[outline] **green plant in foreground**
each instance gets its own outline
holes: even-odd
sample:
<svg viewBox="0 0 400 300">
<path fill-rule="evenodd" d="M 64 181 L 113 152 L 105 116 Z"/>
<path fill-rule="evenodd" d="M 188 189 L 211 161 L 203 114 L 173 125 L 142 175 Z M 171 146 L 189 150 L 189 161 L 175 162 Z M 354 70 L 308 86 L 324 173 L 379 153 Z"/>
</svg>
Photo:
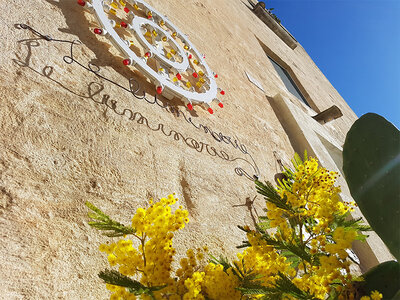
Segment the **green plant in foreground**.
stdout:
<svg viewBox="0 0 400 300">
<path fill-rule="evenodd" d="M 400 210 L 400 132 L 395 126 L 382 117 L 376 114 L 368 113 L 356 121 L 348 132 L 343 149 L 343 170 L 350 190 L 361 211 L 373 229 L 382 239 L 396 259 L 400 260 L 400 234 L 399 230 Z M 379 265 L 364 275 L 365 283 L 363 288 L 367 291 L 373 287 L 377 287 L 390 300 L 400 289 L 400 266 L 398 262 L 393 261 Z"/>
<path fill-rule="evenodd" d="M 185 256 L 180 260 L 177 268 L 172 268 L 176 252 L 172 244 L 174 233 L 183 228 L 188 221 L 188 212 L 181 207 L 174 208 L 177 199 L 171 195 L 156 202 L 150 201 L 148 208 L 138 208 L 132 219 L 131 225 L 127 226 L 113 220 L 94 205 L 86 203 L 91 210 L 89 215 L 92 219 L 90 225 L 100 230 L 104 230 L 109 237 L 126 237 L 116 242 L 100 245 L 100 251 L 106 253 L 111 269 L 100 272 L 99 276 L 106 284 L 107 289 L 111 292 L 111 299 L 168 299 L 172 300 L 185 299 L 243 300 L 250 299 L 357 299 L 356 282 L 361 279 L 353 277 L 350 271 L 351 261 L 346 251 L 355 239 L 365 239 L 365 235 L 360 232 L 369 229 L 364 225 L 360 224 L 360 220 L 348 220 L 348 213 L 352 208 L 349 203 L 342 203 L 338 195 L 340 188 L 334 186 L 337 174 L 320 167 L 315 159 L 307 159 L 303 162 L 297 155 L 294 161 L 294 170 L 286 170 L 287 179 L 276 188 L 269 183 L 256 182 L 258 192 L 264 196 L 267 206 L 267 215 L 261 219 L 255 230 L 251 230 L 248 226 L 239 227 L 246 232 L 247 238 L 239 248 L 244 248 L 232 262 L 222 258 L 218 259 L 212 256 L 207 263 L 204 258 L 205 249 L 188 249 Z M 371 299 L 381 299 L 380 292 L 372 291 Z"/>
</svg>

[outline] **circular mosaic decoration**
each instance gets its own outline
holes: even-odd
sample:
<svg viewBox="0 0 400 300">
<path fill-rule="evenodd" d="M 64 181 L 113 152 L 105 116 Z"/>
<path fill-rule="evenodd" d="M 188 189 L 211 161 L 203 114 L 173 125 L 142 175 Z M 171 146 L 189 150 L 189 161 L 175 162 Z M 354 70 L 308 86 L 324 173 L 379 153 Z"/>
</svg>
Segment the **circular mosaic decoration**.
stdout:
<svg viewBox="0 0 400 300">
<path fill-rule="evenodd" d="M 169 99 L 176 97 L 182 99 L 191 111 L 194 104 L 199 104 L 205 107 L 209 112 L 214 113 L 210 105 L 214 100 L 222 109 L 223 105 L 216 95 L 225 95 L 224 91 L 217 87 L 216 80 L 219 76 L 212 72 L 205 61 L 205 56 L 200 53 L 189 40 L 187 36 L 183 33 L 163 15 L 144 1 L 138 0 L 93 0 L 89 2 L 82 0 L 78 0 L 78 4 L 93 12 L 99 24 L 99 28 L 95 28 L 93 33 L 106 37 L 120 52 L 124 58 L 122 62 L 125 66 L 133 66 L 141 72 L 154 83 L 157 93 L 163 95 Z"/>
</svg>

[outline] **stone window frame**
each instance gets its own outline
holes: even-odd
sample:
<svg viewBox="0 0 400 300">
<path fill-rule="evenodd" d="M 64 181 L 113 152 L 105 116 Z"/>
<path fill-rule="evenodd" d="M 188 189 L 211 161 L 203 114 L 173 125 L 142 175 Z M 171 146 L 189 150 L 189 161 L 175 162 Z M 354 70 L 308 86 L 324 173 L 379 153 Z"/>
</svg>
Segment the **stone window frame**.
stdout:
<svg viewBox="0 0 400 300">
<path fill-rule="evenodd" d="M 301 92 L 295 82 L 292 78 L 288 71 L 272 58 L 271 57 L 267 55 L 271 63 L 279 76 L 289 92 L 298 99 L 304 103 L 309 107 L 311 108 L 311 107 L 307 100 Z M 278 70 L 277 67 L 282 71 L 286 78 L 283 78 L 281 74 Z M 292 92 L 291 91 L 290 85 L 296 92 L 298 96 Z M 289 82 L 290 86 L 288 86 Z"/>
<path fill-rule="evenodd" d="M 279 56 L 266 45 L 256 36 L 256 38 L 268 58 L 273 60 L 276 63 L 282 68 L 284 69 L 289 76 L 291 80 L 297 88 L 300 93 L 304 98 L 308 104 L 307 106 L 304 102 L 293 95 L 295 99 L 299 100 L 298 102 L 305 108 L 313 113 L 320 113 L 321 111 L 311 97 L 298 78 L 293 70 L 288 63 Z M 271 61 L 269 61 L 275 72 L 276 70 L 274 66 L 273 66 Z M 281 78 L 279 74 L 277 74 L 279 78 Z M 293 94 L 288 91 L 288 93 Z"/>
</svg>

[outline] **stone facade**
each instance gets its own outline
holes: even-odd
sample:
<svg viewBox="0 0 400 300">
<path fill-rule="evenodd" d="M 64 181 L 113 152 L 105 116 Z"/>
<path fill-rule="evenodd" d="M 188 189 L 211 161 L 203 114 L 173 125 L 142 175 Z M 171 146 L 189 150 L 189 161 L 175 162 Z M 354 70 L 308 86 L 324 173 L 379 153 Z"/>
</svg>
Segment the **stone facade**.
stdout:
<svg viewBox="0 0 400 300">
<path fill-rule="evenodd" d="M 340 169 L 341 149 L 346 133 L 357 117 L 299 44 L 293 50 L 251 11 L 252 7 L 243 0 L 173 0 L 148 0 L 150 4 L 166 14 L 206 56 L 208 65 L 219 74 L 218 83 L 227 92 L 223 99 L 225 107 L 211 115 L 205 110 L 197 107 L 190 114 L 180 100 L 171 100 L 175 112 L 135 98 L 128 91 L 94 75 L 75 63 L 67 64 L 70 44 L 44 40 L 15 24 L 24 23 L 53 38 L 69 40 L 80 40 L 82 44 L 75 47 L 74 57 L 86 66 L 89 62 L 99 66 L 104 76 L 126 87 L 130 77 L 135 77 L 151 100 L 155 89 L 141 74 L 123 66 L 117 52 L 104 38 L 93 35 L 94 19 L 72 0 L 38 0 L 34 1 L 4 0 L 0 19 L 2 47 L 0 55 L 1 128 L 0 141 L 0 283 L 0 299 L 105 299 L 107 292 L 96 274 L 107 266 L 106 259 L 98 252 L 98 245 L 108 239 L 87 225 L 87 210 L 84 203 L 90 201 L 123 223 L 128 223 L 136 208 L 144 205 L 149 197 L 159 198 L 175 191 L 182 205 L 189 210 L 191 222 L 175 239 L 175 244 L 181 254 L 190 246 L 208 245 L 214 254 L 224 253 L 233 256 L 244 234 L 235 225 L 253 224 L 254 210 L 249 211 L 245 205 L 247 199 L 254 199 L 255 208 L 260 215 L 265 202 L 256 193 L 252 177 L 259 174 L 261 179 L 272 181 L 279 169 L 277 158 L 288 166 L 295 151 L 302 152 L 306 149 L 330 169 Z M 379 239 L 371 237 L 369 245 L 358 246 L 363 269 L 390 258 Z M 287 91 L 267 55 L 287 70 L 309 103 L 309 108 Z M 339 108 L 344 116 L 322 125 L 311 117 L 334 105 Z M 262 85 L 263 91 L 247 79 L 246 71 Z M 135 116 L 120 113 L 129 108 Z M 350 197 L 343 180 L 344 197 Z"/>
</svg>

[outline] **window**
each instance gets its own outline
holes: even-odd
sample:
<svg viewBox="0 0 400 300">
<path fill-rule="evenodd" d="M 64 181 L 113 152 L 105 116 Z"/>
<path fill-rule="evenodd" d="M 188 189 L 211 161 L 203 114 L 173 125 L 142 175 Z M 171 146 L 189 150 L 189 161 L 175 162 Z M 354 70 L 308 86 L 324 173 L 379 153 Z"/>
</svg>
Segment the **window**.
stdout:
<svg viewBox="0 0 400 300">
<path fill-rule="evenodd" d="M 288 90 L 288 91 L 308 106 L 310 107 L 310 106 L 290 76 L 288 72 L 277 63 L 271 58 L 268 56 L 272 64 Z"/>
</svg>

